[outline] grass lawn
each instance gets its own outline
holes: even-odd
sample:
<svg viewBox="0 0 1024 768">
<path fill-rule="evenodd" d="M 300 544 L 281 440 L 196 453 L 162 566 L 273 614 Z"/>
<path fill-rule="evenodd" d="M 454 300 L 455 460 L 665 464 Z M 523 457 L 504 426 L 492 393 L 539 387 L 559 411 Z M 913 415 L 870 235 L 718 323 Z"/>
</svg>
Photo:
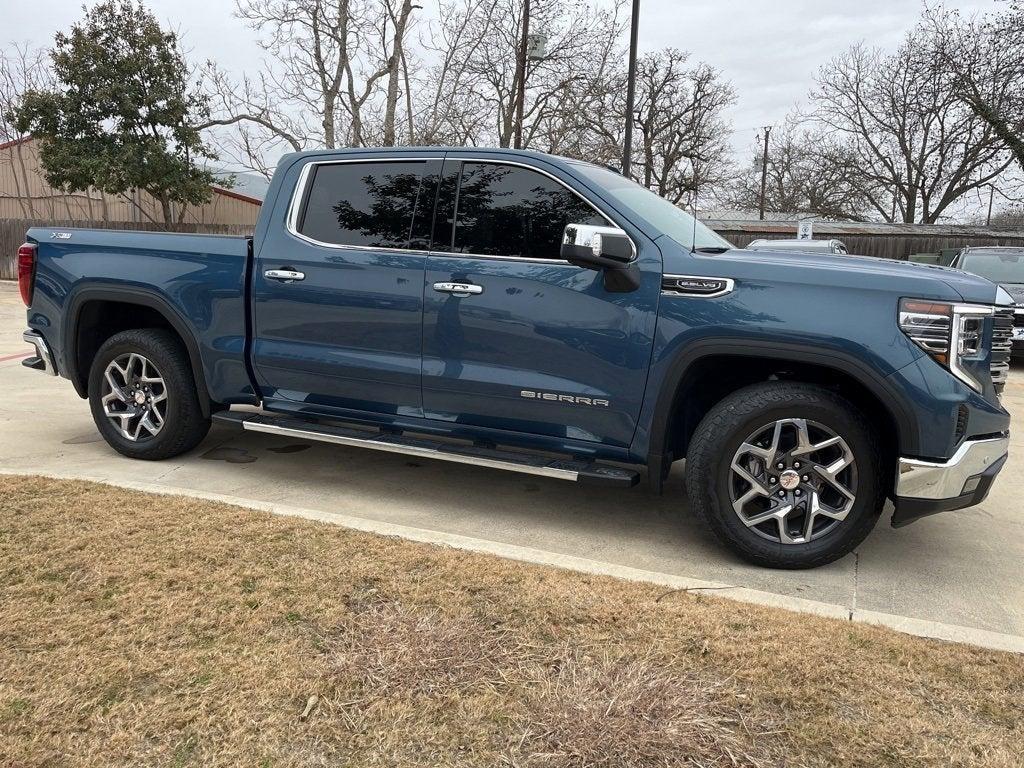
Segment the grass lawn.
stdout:
<svg viewBox="0 0 1024 768">
<path fill-rule="evenodd" d="M 1024 766 L 1024 657 L 905 636 L 892 631 L 392 539 L 205 501 L 152 495 L 81 482 L 0 477 L 0 766 L 531 766 Z"/>
</svg>

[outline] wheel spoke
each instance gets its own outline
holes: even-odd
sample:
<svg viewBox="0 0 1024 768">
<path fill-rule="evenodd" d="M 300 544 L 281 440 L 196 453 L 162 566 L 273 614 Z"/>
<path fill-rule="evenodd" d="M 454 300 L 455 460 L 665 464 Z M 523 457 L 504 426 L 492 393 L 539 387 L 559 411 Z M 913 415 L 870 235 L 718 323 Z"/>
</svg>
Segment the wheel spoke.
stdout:
<svg viewBox="0 0 1024 768">
<path fill-rule="evenodd" d="M 804 541 L 811 541 L 813 535 L 814 523 L 821 509 L 820 507 L 818 493 L 812 492 L 811 496 L 806 506 L 803 535 Z"/>
<path fill-rule="evenodd" d="M 854 494 L 839 481 L 838 475 L 845 469 L 853 464 L 853 455 L 844 453 L 844 455 L 832 463 L 826 466 L 816 465 L 813 468 L 816 474 L 832 488 L 836 490 L 848 500 L 852 502 L 855 498 Z"/>
<path fill-rule="evenodd" d="M 155 424 L 152 420 L 153 411 L 147 411 L 140 420 L 139 427 L 136 431 L 137 436 L 140 429 L 145 429 L 151 435 L 155 435 L 160 429 L 160 425 Z"/>
<path fill-rule="evenodd" d="M 128 399 L 123 389 L 123 384 L 120 384 L 114 379 L 112 367 L 108 367 L 104 374 L 107 382 L 110 388 L 110 394 L 114 395 L 118 399 L 123 402 L 128 402 Z"/>
<path fill-rule="evenodd" d="M 798 539 L 790 536 L 786 522 L 787 515 L 794 510 L 793 506 L 787 504 L 785 514 L 780 514 L 776 516 L 778 520 L 778 531 L 780 541 L 785 544 L 792 544 L 805 543 L 803 538 Z"/>
<path fill-rule="evenodd" d="M 741 518 L 744 523 L 749 527 L 754 527 L 774 518 L 781 522 L 793 509 L 792 505 L 784 504 L 779 504 L 765 511 Z"/>
</svg>

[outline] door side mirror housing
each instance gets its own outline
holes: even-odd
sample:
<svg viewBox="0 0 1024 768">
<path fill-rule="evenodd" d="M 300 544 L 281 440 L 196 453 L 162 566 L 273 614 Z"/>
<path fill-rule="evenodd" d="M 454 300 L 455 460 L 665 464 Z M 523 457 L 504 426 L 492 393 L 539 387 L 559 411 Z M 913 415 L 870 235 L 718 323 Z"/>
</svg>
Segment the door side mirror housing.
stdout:
<svg viewBox="0 0 1024 768">
<path fill-rule="evenodd" d="M 636 265 L 636 255 L 632 242 L 624 230 L 616 227 L 579 224 L 570 224 L 565 227 L 561 249 L 561 257 L 573 265 L 597 271 L 603 271 L 605 287 L 609 292 L 628 292 L 638 289 L 640 282 L 640 272 Z"/>
</svg>

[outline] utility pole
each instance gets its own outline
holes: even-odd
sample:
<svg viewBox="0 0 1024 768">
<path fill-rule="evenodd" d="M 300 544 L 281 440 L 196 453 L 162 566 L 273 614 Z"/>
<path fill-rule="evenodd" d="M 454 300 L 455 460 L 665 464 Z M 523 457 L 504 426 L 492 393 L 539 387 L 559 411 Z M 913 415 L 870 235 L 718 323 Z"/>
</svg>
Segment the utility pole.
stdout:
<svg viewBox="0 0 1024 768">
<path fill-rule="evenodd" d="M 639 0 L 633 0 L 632 9 L 626 104 L 625 127 L 622 166 L 622 174 L 628 178 L 631 173 L 631 163 L 633 120 L 632 121 L 635 98 L 635 89 L 638 37 L 639 13 Z"/>
<path fill-rule="evenodd" d="M 769 136 L 773 126 L 766 126 L 763 128 L 764 134 L 764 146 L 762 162 L 762 172 L 760 202 L 759 215 L 760 220 L 765 220 L 766 194 L 769 144 Z"/>
<path fill-rule="evenodd" d="M 530 6 L 530 0 L 524 0 L 522 23 L 522 35 L 520 48 L 518 52 L 517 69 L 517 90 L 515 108 L 515 121 L 514 148 L 521 149 L 523 145 L 523 119 L 525 96 L 525 85 L 528 51 Z"/>
<path fill-rule="evenodd" d="M 988 208 L 987 218 L 986 222 L 986 226 L 991 226 L 991 221 L 994 198 L 995 186 L 991 183 L 989 184 L 990 190 L 990 198 Z"/>
</svg>

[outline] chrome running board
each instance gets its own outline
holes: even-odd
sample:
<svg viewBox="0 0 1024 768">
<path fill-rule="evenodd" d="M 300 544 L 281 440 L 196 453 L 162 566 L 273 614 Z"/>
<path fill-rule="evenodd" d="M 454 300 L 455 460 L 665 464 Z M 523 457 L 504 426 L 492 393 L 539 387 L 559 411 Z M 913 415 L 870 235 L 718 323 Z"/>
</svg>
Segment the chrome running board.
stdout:
<svg viewBox="0 0 1024 768">
<path fill-rule="evenodd" d="M 279 417 L 235 411 L 216 413 L 213 420 L 238 426 L 245 430 L 355 447 L 460 463 L 584 483 L 595 483 L 628 487 L 638 484 L 640 474 L 637 470 L 583 460 L 559 458 L 523 451 L 493 448 L 432 438 L 322 424 L 289 417 Z"/>
</svg>

